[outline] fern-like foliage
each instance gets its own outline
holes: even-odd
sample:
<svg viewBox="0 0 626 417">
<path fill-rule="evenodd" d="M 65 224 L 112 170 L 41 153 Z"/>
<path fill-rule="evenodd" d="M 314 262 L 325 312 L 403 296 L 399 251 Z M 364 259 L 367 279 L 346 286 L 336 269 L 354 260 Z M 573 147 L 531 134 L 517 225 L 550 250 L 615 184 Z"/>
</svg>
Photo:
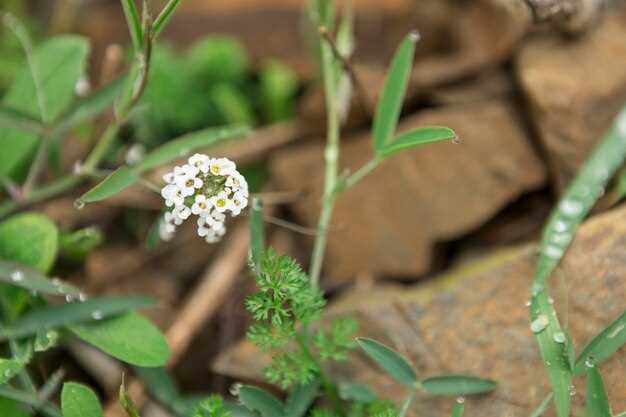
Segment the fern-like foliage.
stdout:
<svg viewBox="0 0 626 417">
<path fill-rule="evenodd" d="M 194 411 L 192 415 L 194 417 L 231 417 L 231 413 L 226 407 L 222 397 L 218 395 L 211 395 L 206 399 L 200 402 Z"/>
</svg>

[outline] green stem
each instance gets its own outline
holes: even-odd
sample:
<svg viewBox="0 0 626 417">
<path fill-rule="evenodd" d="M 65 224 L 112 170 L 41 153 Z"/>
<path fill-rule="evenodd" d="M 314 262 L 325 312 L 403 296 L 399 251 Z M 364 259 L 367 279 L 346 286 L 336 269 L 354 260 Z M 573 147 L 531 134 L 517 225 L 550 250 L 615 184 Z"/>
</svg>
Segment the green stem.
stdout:
<svg viewBox="0 0 626 417">
<path fill-rule="evenodd" d="M 41 136 L 39 140 L 40 142 L 36 153 L 35 158 L 30 168 L 25 181 L 22 187 L 22 192 L 23 196 L 28 196 L 36 184 L 38 179 L 41 172 L 45 167 L 46 163 L 46 159 L 48 155 L 48 138 L 45 136 Z"/>
<path fill-rule="evenodd" d="M 0 219 L 23 207 L 43 201 L 68 191 L 78 185 L 82 181 L 82 177 L 71 175 L 67 175 L 56 180 L 42 187 L 36 189 L 31 192 L 28 197 L 21 200 L 11 200 L 4 203 L 0 204 Z"/>
<path fill-rule="evenodd" d="M 319 233 L 315 240 L 312 254 L 310 271 L 311 283 L 313 287 L 318 287 L 327 240 L 327 233 L 335 203 L 335 192 L 337 181 L 340 133 L 339 116 L 336 99 L 336 85 L 335 62 L 331 46 L 326 41 L 321 41 L 322 69 L 324 84 L 327 119 L 327 141 L 324 154 L 325 162 L 325 179 L 322 206 L 317 228 Z"/>
<path fill-rule="evenodd" d="M 402 408 L 400 412 L 399 417 L 405 417 L 408 411 L 410 406 L 414 400 L 416 396 L 416 391 L 414 390 L 413 389 L 403 404 Z"/>
<path fill-rule="evenodd" d="M 339 191 L 349 188 L 356 184 L 363 178 L 377 168 L 381 161 L 381 160 L 377 158 L 373 158 L 352 174 L 346 178 L 345 182 L 342 186 L 341 190 L 336 190 Z"/>
</svg>

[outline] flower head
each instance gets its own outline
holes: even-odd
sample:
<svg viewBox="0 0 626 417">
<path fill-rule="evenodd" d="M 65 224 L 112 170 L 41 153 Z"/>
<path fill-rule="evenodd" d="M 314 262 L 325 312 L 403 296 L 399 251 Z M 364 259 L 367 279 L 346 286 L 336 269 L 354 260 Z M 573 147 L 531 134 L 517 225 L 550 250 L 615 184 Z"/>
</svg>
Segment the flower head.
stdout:
<svg viewBox="0 0 626 417">
<path fill-rule="evenodd" d="M 244 177 L 237 171 L 235 163 L 226 158 L 213 158 L 200 154 L 196 154 L 189 158 L 187 164 L 175 167 L 173 171 L 164 175 L 163 179 L 166 183 L 160 192 L 170 210 L 166 212 L 160 224 L 160 235 L 165 240 L 171 239 L 177 226 L 192 215 L 197 215 L 198 235 L 210 243 L 217 242 L 226 232 L 225 224 L 227 212 L 233 217 L 240 214 L 247 205 L 249 196 L 248 185 Z"/>
</svg>

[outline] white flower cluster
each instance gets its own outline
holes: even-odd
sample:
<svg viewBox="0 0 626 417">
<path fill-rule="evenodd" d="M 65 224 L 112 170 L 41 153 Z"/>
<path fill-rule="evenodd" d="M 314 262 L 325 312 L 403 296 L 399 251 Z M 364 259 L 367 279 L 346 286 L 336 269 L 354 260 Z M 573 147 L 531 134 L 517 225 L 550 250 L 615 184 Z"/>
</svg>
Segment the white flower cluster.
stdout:
<svg viewBox="0 0 626 417">
<path fill-rule="evenodd" d="M 193 214 L 197 215 L 198 235 L 205 238 L 208 243 L 217 242 L 225 233 L 225 221 L 227 212 L 236 217 L 248 205 L 248 185 L 244 177 L 237 171 L 235 163 L 226 158 L 211 158 L 202 154 L 196 154 L 190 157 L 187 164 L 175 167 L 173 172 L 167 173 L 163 178 L 166 183 L 161 193 L 166 205 L 171 210 L 164 214 L 160 224 L 159 232 L 162 240 L 170 240 L 173 236 L 177 226 L 181 224 Z"/>
</svg>

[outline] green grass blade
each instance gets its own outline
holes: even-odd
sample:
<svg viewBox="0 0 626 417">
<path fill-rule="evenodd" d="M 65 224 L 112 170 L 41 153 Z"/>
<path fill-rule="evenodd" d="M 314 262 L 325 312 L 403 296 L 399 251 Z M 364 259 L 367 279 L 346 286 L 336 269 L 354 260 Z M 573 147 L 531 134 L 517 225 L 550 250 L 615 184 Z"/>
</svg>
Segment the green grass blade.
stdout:
<svg viewBox="0 0 626 417">
<path fill-rule="evenodd" d="M 239 398 L 242 404 L 251 411 L 255 411 L 260 413 L 262 417 L 285 417 L 285 410 L 282 403 L 274 396 L 268 392 L 259 388 L 251 386 L 241 386 L 239 392 Z"/>
<path fill-rule="evenodd" d="M 398 135 L 389 143 L 377 150 L 378 154 L 384 157 L 387 157 L 401 150 L 417 146 L 444 140 L 452 140 L 456 138 L 456 134 L 452 129 L 445 127 L 422 127 L 409 130 Z"/>
<path fill-rule="evenodd" d="M 416 32 L 412 32 L 402 41 L 395 54 L 387 74 L 383 87 L 381 95 L 378 101 L 373 124 L 373 141 L 374 149 L 378 152 L 385 146 L 392 137 L 395 131 L 400 115 L 411 71 L 414 55 L 415 45 L 419 37 Z"/>
<path fill-rule="evenodd" d="M 306 385 L 299 385 L 295 387 L 288 397 L 285 404 L 285 417 L 303 417 L 318 395 L 320 385 L 318 380 L 314 380 Z"/>
<path fill-rule="evenodd" d="M 611 411 L 608 398 L 600 372 L 593 362 L 587 372 L 586 404 L 587 417 L 612 417 Z"/>
<path fill-rule="evenodd" d="M 590 341 L 583 350 L 576 361 L 574 369 L 575 374 L 583 373 L 586 369 L 585 362 L 590 358 L 597 364 L 602 362 L 607 359 L 621 347 L 626 343 L 626 310 L 619 317 Z"/>
<path fill-rule="evenodd" d="M 4 397 L 29 406 L 34 408 L 40 412 L 43 415 L 47 417 L 64 417 L 59 409 L 52 404 L 44 404 L 43 406 L 41 400 L 36 393 L 30 393 L 13 388 L 7 385 L 0 386 L 0 397 Z"/>
<path fill-rule="evenodd" d="M 545 227 L 540 244 L 538 260 L 532 286 L 532 298 L 530 310 L 531 327 L 535 333 L 552 388 L 558 417 L 568 417 L 570 410 L 570 401 L 569 388 L 572 376 L 568 357 L 570 351 L 566 345 L 568 338 L 561 328 L 546 287 L 546 282 L 562 258 L 573 238 L 575 231 L 604 191 L 608 181 L 622 164 L 626 155 L 626 107 L 617 116 L 615 122 L 594 150 L 564 194 Z"/>
<path fill-rule="evenodd" d="M 422 389 L 429 393 L 437 395 L 470 395 L 490 392 L 496 389 L 497 385 L 495 381 L 469 375 L 443 375 L 423 379 L 419 382 Z"/>
<path fill-rule="evenodd" d="M 13 285 L 39 294 L 56 295 L 68 296 L 76 298 L 80 296 L 81 293 L 79 289 L 69 284 L 63 282 L 57 279 L 49 279 L 39 272 L 16 263 L 4 261 L 0 260 L 0 282 Z"/>
<path fill-rule="evenodd" d="M 249 128 L 244 126 L 230 126 L 221 128 L 210 128 L 190 133 L 179 138 L 168 142 L 149 153 L 144 159 L 135 169 L 140 173 L 149 170 L 187 155 L 196 149 L 212 145 L 225 140 L 232 139 L 246 135 L 249 131 Z"/>
<path fill-rule="evenodd" d="M 255 269 L 258 270 L 265 246 L 265 238 L 263 218 L 263 209 L 262 200 L 258 197 L 253 197 L 250 212 L 250 256 L 251 262 Z"/>
<path fill-rule="evenodd" d="M 451 413 L 451 417 L 462 417 L 464 410 L 464 400 L 460 399 L 458 399 L 454 404 Z"/>
<path fill-rule="evenodd" d="M 87 203 L 91 203 L 101 201 L 111 197 L 136 183 L 139 179 L 139 175 L 135 170 L 125 166 L 122 166 L 114 171 L 94 187 L 85 193 L 78 199 L 76 203 L 79 207 Z"/>
<path fill-rule="evenodd" d="M 61 398 L 63 417 L 103 417 L 103 410 L 96 394 L 88 387 L 78 383 L 68 382 L 63 385 Z"/>
<path fill-rule="evenodd" d="M 0 128 L 10 128 L 37 134 L 41 134 L 43 131 L 43 124 L 38 120 L 30 115 L 4 106 L 0 106 Z"/>
<path fill-rule="evenodd" d="M 529 417 L 539 417 L 543 416 L 547 409 L 550 403 L 553 398 L 553 393 L 550 393 L 530 415 Z"/>
<path fill-rule="evenodd" d="M 417 376 L 410 362 L 397 352 L 389 348 L 381 343 L 369 338 L 357 338 L 357 342 L 369 357 L 373 360 L 391 376 L 399 382 L 408 386 L 415 386 L 417 380 Z"/>
<path fill-rule="evenodd" d="M 135 3 L 135 0 L 121 0 L 122 6 L 129 30 L 131 38 L 132 43 L 135 51 L 141 50 L 143 43 L 143 32 L 141 20 L 140 15 Z"/>
<path fill-rule="evenodd" d="M 16 321 L 10 327 L 0 331 L 0 339 L 17 338 L 34 335 L 41 330 L 46 330 L 88 321 L 100 320 L 132 310 L 152 305 L 155 301 L 146 297 L 108 297 L 92 298 L 82 302 L 69 303 L 57 305 L 52 305 L 34 308 Z"/>
<path fill-rule="evenodd" d="M 180 0 L 170 0 L 164 7 L 160 13 L 154 21 L 152 33 L 154 38 L 156 38 L 164 28 L 167 24 L 169 20 L 172 16 L 176 9 L 183 2 Z"/>
</svg>

